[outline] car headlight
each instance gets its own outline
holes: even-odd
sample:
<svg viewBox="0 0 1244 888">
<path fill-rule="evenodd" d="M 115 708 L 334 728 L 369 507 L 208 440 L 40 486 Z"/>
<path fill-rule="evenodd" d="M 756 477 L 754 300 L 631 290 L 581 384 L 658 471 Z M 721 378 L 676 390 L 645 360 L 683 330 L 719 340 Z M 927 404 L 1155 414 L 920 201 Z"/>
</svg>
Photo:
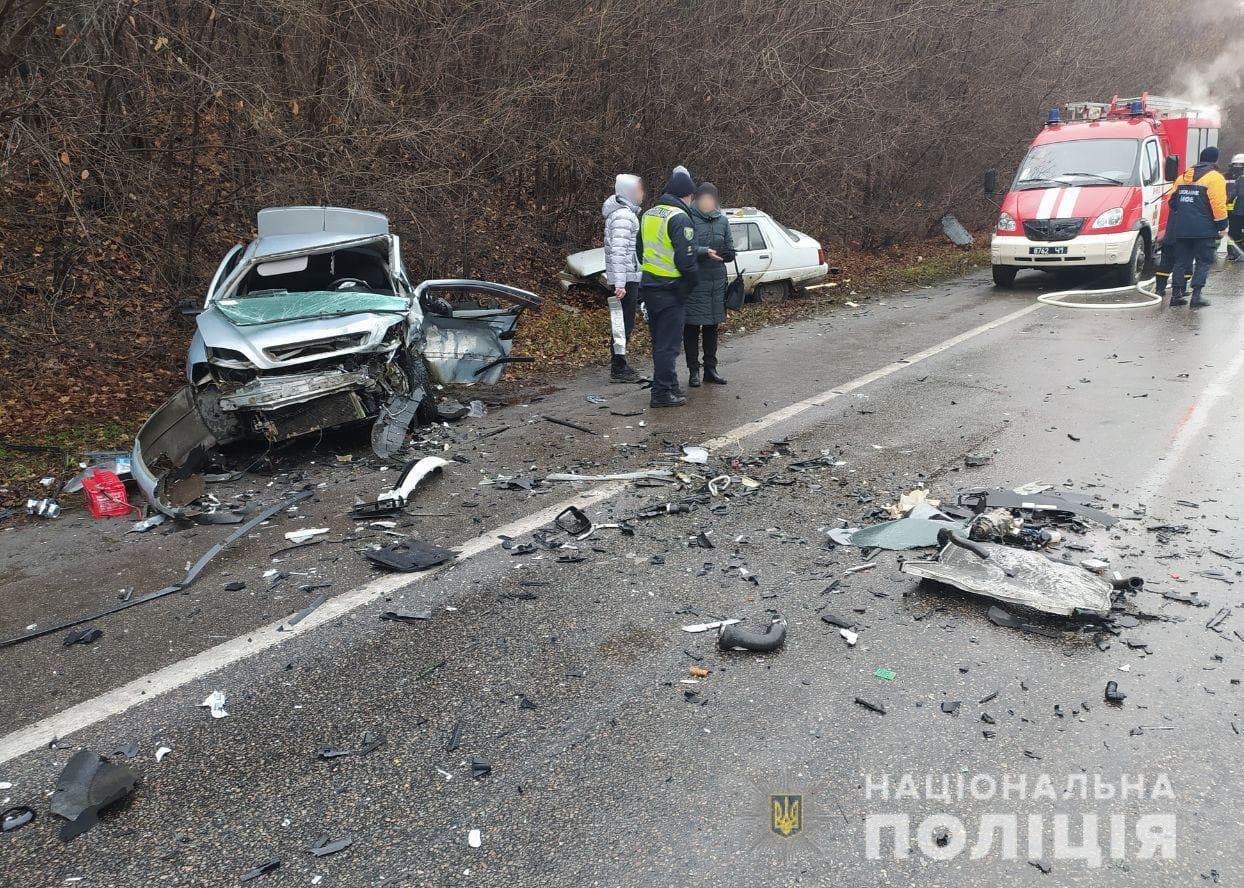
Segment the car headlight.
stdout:
<svg viewBox="0 0 1244 888">
<path fill-rule="evenodd" d="M 1002 211 L 997 224 L 997 229 L 1005 231 L 1015 231 L 1017 227 L 1015 219 L 1008 213 Z"/>
<path fill-rule="evenodd" d="M 1123 219 L 1123 208 L 1117 207 L 1108 210 L 1097 217 L 1094 221 L 1091 227 L 1096 228 L 1105 228 L 1117 226 L 1121 224 Z"/>
</svg>

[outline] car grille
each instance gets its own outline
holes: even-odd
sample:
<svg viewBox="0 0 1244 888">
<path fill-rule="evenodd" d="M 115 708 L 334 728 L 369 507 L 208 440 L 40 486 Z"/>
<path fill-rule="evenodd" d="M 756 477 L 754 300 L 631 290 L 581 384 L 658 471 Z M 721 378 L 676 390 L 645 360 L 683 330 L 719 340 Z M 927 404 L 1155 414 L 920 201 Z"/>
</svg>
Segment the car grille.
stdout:
<svg viewBox="0 0 1244 888">
<path fill-rule="evenodd" d="M 1029 220 L 1023 222 L 1025 234 L 1028 239 L 1036 241 L 1063 241 L 1070 240 L 1078 236 L 1085 220 L 1080 218 Z"/>
</svg>

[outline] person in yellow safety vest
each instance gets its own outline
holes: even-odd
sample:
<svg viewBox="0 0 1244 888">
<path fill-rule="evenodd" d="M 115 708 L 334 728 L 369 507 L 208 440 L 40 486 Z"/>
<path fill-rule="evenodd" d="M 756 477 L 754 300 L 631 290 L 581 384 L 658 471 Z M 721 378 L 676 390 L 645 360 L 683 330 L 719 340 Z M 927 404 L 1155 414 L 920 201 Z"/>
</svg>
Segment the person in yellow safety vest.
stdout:
<svg viewBox="0 0 1244 888">
<path fill-rule="evenodd" d="M 688 170 L 681 166 L 675 168 L 660 199 L 642 216 L 636 244 L 641 270 L 639 301 L 644 305 L 652 342 L 653 368 L 650 407 L 680 407 L 687 402 L 679 384 L 676 367 L 678 357 L 682 351 L 686 295 L 697 279 L 697 253 L 693 223 L 686 210 L 697 186 Z"/>
<path fill-rule="evenodd" d="M 1216 166 L 1219 154 L 1217 147 L 1209 146 L 1202 151 L 1190 182 L 1180 182 L 1169 200 L 1171 218 L 1168 224 L 1174 231 L 1176 259 L 1171 274 L 1171 306 L 1190 304 L 1185 294 L 1188 281 L 1185 275 L 1191 273 L 1191 308 L 1201 308 L 1211 304 L 1201 296 L 1215 257 L 1217 244 L 1228 228 L 1226 182 Z"/>
<path fill-rule="evenodd" d="M 1173 220 L 1173 209 L 1168 213 L 1167 224 L 1160 243 L 1159 259 L 1155 274 L 1155 289 L 1158 297 L 1164 297 L 1171 271 L 1174 265 L 1176 253 Z M 1191 182 L 1193 174 L 1193 167 L 1188 167 L 1171 185 L 1165 197 L 1168 202 L 1180 184 Z"/>
</svg>

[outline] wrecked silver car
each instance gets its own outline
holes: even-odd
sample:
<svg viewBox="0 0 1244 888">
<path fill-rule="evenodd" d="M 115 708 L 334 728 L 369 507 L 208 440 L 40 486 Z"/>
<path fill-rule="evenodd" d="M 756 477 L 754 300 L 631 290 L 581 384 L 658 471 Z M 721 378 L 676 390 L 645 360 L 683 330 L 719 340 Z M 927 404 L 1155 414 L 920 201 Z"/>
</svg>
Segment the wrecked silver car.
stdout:
<svg viewBox="0 0 1244 888">
<path fill-rule="evenodd" d="M 280 207 L 258 212 L 258 238 L 229 251 L 211 280 L 187 357 L 187 383 L 140 429 L 133 451 L 132 473 L 149 501 L 166 514 L 180 515 L 183 503 L 165 495 L 194 473 L 211 447 L 248 439 L 273 442 L 373 419 L 373 447 L 385 457 L 398 448 L 411 422 L 429 423 L 437 416 L 432 384 L 496 383 L 510 361 L 515 328 L 522 311 L 541 306 L 541 296 L 492 282 L 450 279 L 411 283 L 402 261 L 398 236 L 390 232 L 388 218 L 378 213 L 331 207 Z"/>
</svg>

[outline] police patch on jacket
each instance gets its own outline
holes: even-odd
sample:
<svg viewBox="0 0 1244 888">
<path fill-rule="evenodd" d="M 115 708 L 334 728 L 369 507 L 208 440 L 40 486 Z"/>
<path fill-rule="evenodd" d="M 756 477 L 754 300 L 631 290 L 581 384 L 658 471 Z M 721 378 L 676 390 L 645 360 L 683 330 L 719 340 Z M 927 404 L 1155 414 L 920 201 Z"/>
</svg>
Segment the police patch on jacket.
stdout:
<svg viewBox="0 0 1244 888">
<path fill-rule="evenodd" d="M 683 228 L 683 234 L 685 239 L 689 241 L 693 240 L 695 232 L 693 227 L 688 226 Z"/>
</svg>

